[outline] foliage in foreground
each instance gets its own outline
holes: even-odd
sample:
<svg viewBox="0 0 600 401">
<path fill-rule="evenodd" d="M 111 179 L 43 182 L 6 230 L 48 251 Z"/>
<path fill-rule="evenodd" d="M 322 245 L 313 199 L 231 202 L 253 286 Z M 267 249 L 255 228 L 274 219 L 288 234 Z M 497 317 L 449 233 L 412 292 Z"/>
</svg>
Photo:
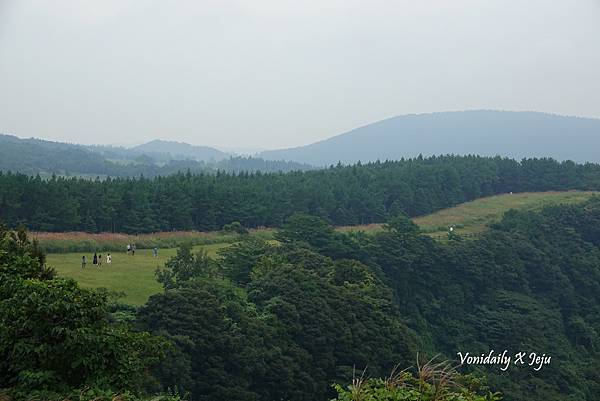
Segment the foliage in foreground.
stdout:
<svg viewBox="0 0 600 401">
<path fill-rule="evenodd" d="M 44 255 L 39 250 L 36 244 L 29 241 L 24 231 L 13 232 L 0 228 L 0 382 L 7 397 L 14 400 L 113 399 L 117 394 L 123 400 L 131 400 L 143 394 L 145 389 L 152 385 L 152 379 L 148 374 L 148 368 L 157 364 L 168 344 L 165 340 L 145 332 L 134 332 L 127 325 L 111 323 L 108 312 L 108 295 L 103 292 L 80 289 L 74 280 L 55 277 L 52 269 L 46 267 Z"/>
<path fill-rule="evenodd" d="M 501 393 L 493 393 L 478 379 L 472 376 L 458 374 L 454 368 L 447 362 L 439 362 L 435 363 L 433 359 L 422 366 L 418 366 L 416 374 L 406 371 L 398 371 L 396 366 L 389 376 L 384 379 L 364 378 L 365 370 L 360 377 L 354 377 L 351 384 L 346 387 L 335 383 L 334 388 L 338 394 L 337 401 L 498 401 L 502 399 Z"/>
<path fill-rule="evenodd" d="M 461 242 L 460 235 L 440 243 L 421 233 L 417 227 L 402 215 L 388 221 L 382 231 L 371 235 L 337 233 L 319 217 L 299 214 L 290 217 L 277 234 L 278 246 L 249 238 L 221 252 L 216 260 L 182 250 L 158 275 L 167 291 L 153 297 L 137 316 L 140 327 L 154 333 L 165 333 L 176 345 L 175 351 L 156 373 L 164 387 L 180 386 L 190 391 L 193 399 L 216 401 L 226 399 L 270 401 L 274 400 L 321 401 L 333 398 L 331 382 L 350 383 L 354 366 L 362 370 L 366 365 L 376 378 L 385 374 L 395 362 L 407 366 L 418 348 L 425 355 L 441 354 L 443 358 L 456 359 L 458 351 L 480 354 L 495 349 L 516 353 L 522 351 L 551 354 L 553 362 L 537 372 L 530 366 L 511 366 L 505 373 L 496 366 L 463 366 L 460 371 L 483 375 L 493 391 L 500 390 L 507 401 L 595 401 L 600 390 L 600 319 L 600 198 L 594 198 L 583 204 L 551 207 L 539 211 L 511 212 L 477 240 Z M 384 400 L 476 400 L 495 399 L 490 394 L 455 388 L 441 398 L 409 385 L 390 392 L 375 380 L 364 383 L 364 397 L 376 395 Z M 338 397 L 349 397 L 347 390 L 341 388 Z"/>
<path fill-rule="evenodd" d="M 217 260 L 184 248 L 156 274 L 165 291 L 152 297 L 134 318 L 138 329 L 166 337 L 174 346 L 165 350 L 165 359 L 150 371 L 160 383 L 158 390 L 190 395 L 190 400 L 227 401 L 322 401 L 330 399 L 373 401 L 424 400 L 489 401 L 497 397 L 465 382 L 462 386 L 436 387 L 441 379 L 423 380 L 422 368 L 414 378 L 404 372 L 394 380 L 364 380 L 346 388 L 330 384 L 351 382 L 354 368 L 368 367 L 375 377 L 381 377 L 398 362 L 407 367 L 418 349 L 425 354 L 441 353 L 444 358 L 456 357 L 456 351 L 488 352 L 490 348 L 551 354 L 554 362 L 540 370 L 512 366 L 506 373 L 493 366 L 465 367 L 460 370 L 484 376 L 492 389 L 501 391 L 507 401 L 595 401 L 600 391 L 600 296 L 600 198 L 579 205 L 550 207 L 538 212 L 511 212 L 477 240 L 435 242 L 402 215 L 388 221 L 383 230 L 371 236 L 337 233 L 319 217 L 302 214 L 292 216 L 278 233 L 278 246 L 250 237 L 220 253 Z M 73 313 L 43 285 L 28 293 L 28 286 L 43 284 L 56 286 L 74 303 L 85 301 L 93 304 L 83 311 L 101 314 L 102 294 L 93 296 L 52 277 L 52 270 L 43 269 L 43 256 L 34 245 L 21 240 L 28 252 L 19 252 L 18 240 L 4 236 L 0 266 L 16 291 L 5 289 L 0 300 L 10 319 L 0 320 L 3 330 L 20 334 L 12 322 L 32 324 L 10 307 L 24 305 L 43 326 L 49 306 L 35 303 L 37 294 L 58 306 L 59 316 L 88 319 L 77 307 Z M 24 362 L 12 359 L 9 366 L 0 364 L 1 380 L 12 379 L 11 389 L 22 388 L 32 394 L 50 391 L 62 395 L 79 391 L 86 385 L 105 393 L 141 394 L 149 377 L 140 374 L 134 383 L 116 384 L 111 367 L 100 364 L 100 372 L 91 371 L 84 382 L 71 384 L 57 372 L 50 382 L 23 383 L 8 367 Z M 103 330 L 126 330 L 127 327 L 90 319 L 74 329 L 84 328 L 102 339 Z M 63 340 L 48 345 L 33 331 L 30 335 L 38 353 L 51 346 L 70 353 Z M 2 336 L 1 357 L 9 358 L 15 340 L 14 334 Z M 134 372 L 140 354 L 132 356 Z M 40 371 L 43 367 L 34 364 L 29 370 Z M 12 299 L 14 292 L 27 300 Z M 125 343 L 119 350 L 131 351 Z M 60 319 L 56 327 L 66 326 Z M 125 331 L 123 336 L 138 334 Z"/>
<path fill-rule="evenodd" d="M 193 400 L 286 400 L 303 401 L 326 400 L 334 396 L 331 387 L 333 380 L 344 381 L 351 379 L 353 365 L 366 366 L 379 375 L 388 370 L 397 362 L 407 363 L 414 354 L 414 339 L 400 319 L 394 306 L 391 293 L 364 265 L 355 261 L 334 260 L 292 243 L 275 247 L 254 238 L 249 238 L 222 252 L 220 261 L 212 260 L 203 254 L 193 255 L 188 248 L 183 248 L 161 269 L 157 270 L 157 277 L 165 289 L 165 293 L 152 296 L 138 314 L 138 323 L 141 329 L 166 336 L 175 344 L 175 349 L 155 372 L 164 388 L 178 388 L 190 392 Z"/>
</svg>

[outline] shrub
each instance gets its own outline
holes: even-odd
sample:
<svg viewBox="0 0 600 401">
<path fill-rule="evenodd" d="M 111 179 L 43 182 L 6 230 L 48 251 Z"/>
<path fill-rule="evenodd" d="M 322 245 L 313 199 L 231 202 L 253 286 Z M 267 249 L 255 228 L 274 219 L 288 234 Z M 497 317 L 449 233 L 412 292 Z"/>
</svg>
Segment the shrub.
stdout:
<svg viewBox="0 0 600 401">
<path fill-rule="evenodd" d="M 419 366 L 415 375 L 405 370 L 399 372 L 397 366 L 386 379 L 365 379 L 363 370 L 361 377 L 354 376 L 352 384 L 346 387 L 335 383 L 334 388 L 338 394 L 336 400 L 341 401 L 498 401 L 503 397 L 498 393 L 492 393 L 479 380 L 472 376 L 459 375 L 447 362 L 434 363 L 433 359 L 424 365 Z"/>
</svg>

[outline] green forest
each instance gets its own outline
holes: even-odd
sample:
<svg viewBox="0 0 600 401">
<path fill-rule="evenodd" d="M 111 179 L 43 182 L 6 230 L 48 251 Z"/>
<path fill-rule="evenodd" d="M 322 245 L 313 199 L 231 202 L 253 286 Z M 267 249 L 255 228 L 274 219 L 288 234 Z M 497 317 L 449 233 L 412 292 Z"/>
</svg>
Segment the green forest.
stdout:
<svg viewBox="0 0 600 401">
<path fill-rule="evenodd" d="M 576 1 L 192 1 L 76 1 L 0 1 L 0 401 L 600 401 L 600 0 Z"/>
<path fill-rule="evenodd" d="M 117 178 L 95 179 L 52 177 L 48 179 L 16 173 L 0 173 L 0 218 L 10 227 L 15 228 L 22 224 L 35 231 L 71 231 L 139 233 L 180 230 L 219 230 L 225 225 L 236 221 L 247 227 L 279 227 L 292 213 L 305 213 L 321 217 L 334 225 L 349 225 L 385 222 L 390 217 L 400 214 L 411 216 L 423 215 L 467 201 L 490 195 L 513 192 L 559 190 L 600 190 L 600 165 L 557 161 L 550 159 L 526 159 L 519 161 L 497 157 L 493 158 L 473 156 L 441 156 L 345 166 L 340 165 L 321 170 L 280 173 L 238 173 L 194 174 L 187 172 L 151 178 Z"/>
<path fill-rule="evenodd" d="M 475 240 L 450 234 L 447 241 L 437 241 L 424 234 L 402 213 L 388 219 L 383 231 L 371 234 L 338 232 L 322 217 L 298 212 L 284 219 L 273 243 L 250 236 L 220 251 L 218 257 L 193 252 L 185 245 L 154 275 L 164 289 L 139 308 L 119 304 L 105 291 L 80 289 L 74 281 L 56 276 L 36 244 L 28 240 L 25 231 L 2 230 L 0 246 L 0 380 L 8 399 L 111 399 L 143 399 L 159 393 L 171 399 L 263 401 L 390 400 L 528 400 L 533 401 L 596 400 L 600 390 L 600 199 L 596 197 L 582 204 L 546 207 L 541 211 L 511 211 Z M 537 371 L 528 366 L 514 366 L 504 372 L 497 367 L 456 367 L 457 352 L 486 353 L 491 349 L 550 354 L 552 363 Z"/>
</svg>

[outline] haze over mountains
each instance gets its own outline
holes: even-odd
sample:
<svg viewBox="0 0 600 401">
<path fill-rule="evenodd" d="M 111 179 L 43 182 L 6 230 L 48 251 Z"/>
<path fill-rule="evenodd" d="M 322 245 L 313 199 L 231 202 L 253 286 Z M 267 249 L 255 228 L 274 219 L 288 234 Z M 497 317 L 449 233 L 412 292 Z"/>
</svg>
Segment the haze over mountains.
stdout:
<svg viewBox="0 0 600 401">
<path fill-rule="evenodd" d="M 287 149 L 259 152 L 260 157 L 273 160 L 288 160 L 319 166 L 334 164 L 340 161 L 345 164 L 388 159 L 393 160 L 412 157 L 446 154 L 493 156 L 497 155 L 520 159 L 527 157 L 552 157 L 558 160 L 571 160 L 579 162 L 600 162 L 600 119 L 561 116 L 536 112 L 480 111 L 447 112 L 398 116 L 370 124 L 313 144 Z"/>
<path fill-rule="evenodd" d="M 169 141 L 155 140 L 148 143 L 130 148 L 100 145 L 89 146 L 49 141 L 34 138 L 24 139 L 14 136 L 0 134 L 0 171 L 20 172 L 26 174 L 48 176 L 52 174 L 97 177 L 125 177 L 167 175 L 180 171 L 203 172 L 211 173 L 218 170 L 230 172 L 251 171 L 271 172 L 305 170 L 312 167 L 301 163 L 264 160 L 256 157 L 241 157 L 212 148 Z"/>
<path fill-rule="evenodd" d="M 200 161 L 216 161 L 228 158 L 232 155 L 214 148 L 206 146 L 196 146 L 181 142 L 161 140 L 154 140 L 134 147 L 129 150 L 143 154 L 169 154 L 172 159 L 179 160 L 186 160 L 188 159 Z"/>
<path fill-rule="evenodd" d="M 497 155 L 518 159 L 536 157 L 551 157 L 558 160 L 572 160 L 578 162 L 600 162 L 600 119 L 570 117 L 534 112 L 481 111 L 448 112 L 398 116 L 367 125 L 313 144 L 294 148 L 264 151 L 254 156 L 242 157 L 210 147 L 158 139 L 131 148 L 100 145 L 88 146 L 47 141 L 33 138 L 23 139 L 8 135 L 0 135 L 0 170 L 18 171 L 29 174 L 49 174 L 119 176 L 164 175 L 186 170 L 197 171 L 259 171 L 268 172 L 302 170 L 336 164 L 340 161 L 345 164 L 383 160 L 397 160 L 403 158 L 444 154 L 493 156 Z"/>
</svg>

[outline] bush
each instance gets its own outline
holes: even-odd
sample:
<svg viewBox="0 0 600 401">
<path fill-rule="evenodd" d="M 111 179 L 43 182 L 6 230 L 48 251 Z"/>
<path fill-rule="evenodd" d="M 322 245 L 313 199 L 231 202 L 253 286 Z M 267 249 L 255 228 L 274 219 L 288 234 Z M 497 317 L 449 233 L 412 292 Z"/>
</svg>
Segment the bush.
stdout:
<svg viewBox="0 0 600 401">
<path fill-rule="evenodd" d="M 140 395 L 155 382 L 147 370 L 158 363 L 170 345 L 164 338 L 152 336 L 147 332 L 134 332 L 127 324 L 110 322 L 109 317 L 108 293 L 80 288 L 74 280 L 54 277 L 54 272 L 43 265 L 44 257 L 34 243 L 30 243 L 23 229 L 16 233 L 0 229 L 0 384 L 6 388 L 3 396 L 0 388 L 0 399 L 20 400 L 109 399 L 134 400 L 126 394 Z"/>
<path fill-rule="evenodd" d="M 228 224 L 223 225 L 222 231 L 226 233 L 235 233 L 241 235 L 245 235 L 249 233 L 248 229 L 245 228 L 240 222 L 236 221 L 233 222 Z"/>
<path fill-rule="evenodd" d="M 460 375 L 446 362 L 435 363 L 431 360 L 426 364 L 419 367 L 415 375 L 406 371 L 398 371 L 396 367 L 388 378 L 382 379 L 364 379 L 364 371 L 360 377 L 354 377 L 351 385 L 344 387 L 335 383 L 334 388 L 338 394 L 336 400 L 341 401 L 497 401 L 503 399 L 499 393 L 492 393 L 476 377 Z"/>
</svg>

